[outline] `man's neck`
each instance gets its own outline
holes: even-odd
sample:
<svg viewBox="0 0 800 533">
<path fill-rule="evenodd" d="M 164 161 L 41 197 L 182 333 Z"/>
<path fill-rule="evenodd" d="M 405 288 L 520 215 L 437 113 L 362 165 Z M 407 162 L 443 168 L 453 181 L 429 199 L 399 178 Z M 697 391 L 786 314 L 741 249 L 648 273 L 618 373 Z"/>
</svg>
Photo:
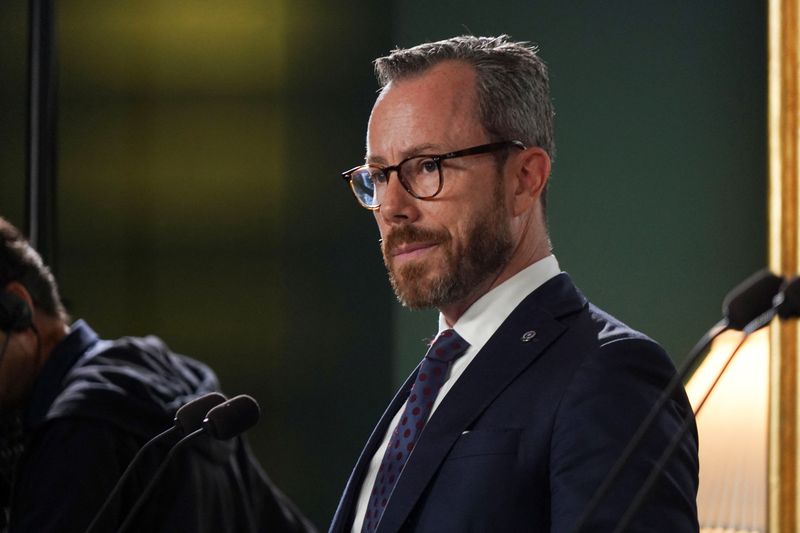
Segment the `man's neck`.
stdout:
<svg viewBox="0 0 800 533">
<path fill-rule="evenodd" d="M 39 363 L 42 365 L 47 361 L 55 348 L 69 333 L 69 326 L 60 319 L 47 317 L 38 325 L 40 346 L 39 349 L 40 359 Z"/>
<path fill-rule="evenodd" d="M 449 326 L 453 326 L 464 313 L 478 300 L 486 294 L 523 270 L 551 254 L 550 240 L 546 238 L 533 248 L 529 254 L 520 253 L 519 249 L 515 251 L 510 260 L 497 272 L 493 275 L 488 277 L 465 297 L 456 302 L 439 306 L 438 309 Z"/>
</svg>

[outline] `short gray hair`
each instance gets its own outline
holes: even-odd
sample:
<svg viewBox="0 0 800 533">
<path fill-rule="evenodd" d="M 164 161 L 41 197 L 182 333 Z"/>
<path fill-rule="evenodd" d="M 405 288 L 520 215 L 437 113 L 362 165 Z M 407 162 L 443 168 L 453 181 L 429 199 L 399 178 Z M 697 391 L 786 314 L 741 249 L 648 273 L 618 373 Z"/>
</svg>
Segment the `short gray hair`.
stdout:
<svg viewBox="0 0 800 533">
<path fill-rule="evenodd" d="M 554 110 L 550 96 L 547 67 L 537 53 L 538 49 L 529 43 L 511 41 L 507 34 L 496 37 L 481 37 L 465 35 L 404 49 L 396 48 L 387 56 L 376 59 L 374 63 L 377 76 L 382 88 L 393 81 L 418 75 L 442 61 L 451 60 L 466 62 L 476 69 L 476 91 L 479 109 L 479 119 L 492 141 L 518 140 L 529 146 L 538 146 L 547 152 L 552 161 L 555 157 L 555 147 L 553 131 Z"/>
</svg>

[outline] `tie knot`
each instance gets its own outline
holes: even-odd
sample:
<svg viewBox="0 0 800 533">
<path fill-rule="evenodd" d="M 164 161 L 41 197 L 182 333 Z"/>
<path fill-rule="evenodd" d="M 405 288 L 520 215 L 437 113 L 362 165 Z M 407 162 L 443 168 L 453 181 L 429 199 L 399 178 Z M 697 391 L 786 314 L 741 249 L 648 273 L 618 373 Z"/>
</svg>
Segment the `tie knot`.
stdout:
<svg viewBox="0 0 800 533">
<path fill-rule="evenodd" d="M 464 354 L 470 345 L 452 329 L 448 329 L 441 332 L 431 345 L 426 356 L 426 357 L 444 362 L 450 362 Z"/>
</svg>

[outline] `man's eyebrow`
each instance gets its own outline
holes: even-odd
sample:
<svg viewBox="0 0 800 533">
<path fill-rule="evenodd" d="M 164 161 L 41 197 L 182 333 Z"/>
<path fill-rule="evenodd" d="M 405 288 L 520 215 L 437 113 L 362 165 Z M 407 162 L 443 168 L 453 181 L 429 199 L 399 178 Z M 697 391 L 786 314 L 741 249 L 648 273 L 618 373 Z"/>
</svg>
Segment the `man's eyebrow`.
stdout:
<svg viewBox="0 0 800 533">
<path fill-rule="evenodd" d="M 438 155 L 445 152 L 442 148 L 432 143 L 422 143 L 424 144 L 415 145 L 405 150 L 400 152 L 400 161 L 404 160 L 407 158 L 422 155 Z M 377 164 L 386 166 L 390 166 L 386 159 L 379 155 L 373 155 L 367 154 L 365 157 L 365 161 L 369 164 Z"/>
<path fill-rule="evenodd" d="M 388 164 L 384 158 L 380 156 L 367 154 L 365 157 L 365 162 L 368 164 L 377 164 L 383 166 L 388 166 Z"/>
</svg>

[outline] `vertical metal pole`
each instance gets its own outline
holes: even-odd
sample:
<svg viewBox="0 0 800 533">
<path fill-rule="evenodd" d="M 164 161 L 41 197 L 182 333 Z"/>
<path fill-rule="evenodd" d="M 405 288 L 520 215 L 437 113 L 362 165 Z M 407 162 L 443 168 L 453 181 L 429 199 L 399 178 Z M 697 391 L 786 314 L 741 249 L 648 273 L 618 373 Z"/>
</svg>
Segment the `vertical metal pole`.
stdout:
<svg viewBox="0 0 800 533">
<path fill-rule="evenodd" d="M 800 0 L 769 0 L 769 13 L 769 228 L 770 267 L 774 272 L 793 277 L 800 271 L 800 221 L 798 209 L 800 196 Z M 769 531 L 773 533 L 794 533 L 799 531 L 800 511 L 798 504 L 800 483 L 798 454 L 800 439 L 798 432 L 798 417 L 800 413 L 800 365 L 798 343 L 800 339 L 797 321 L 782 321 L 772 325 L 770 331 L 770 381 L 768 486 Z"/>
<path fill-rule="evenodd" d="M 29 61 L 27 165 L 26 202 L 26 233 L 32 244 L 41 254 L 45 262 L 55 270 L 56 234 L 56 171 L 57 79 L 54 6 L 52 0 L 30 0 L 29 31 Z"/>
</svg>

